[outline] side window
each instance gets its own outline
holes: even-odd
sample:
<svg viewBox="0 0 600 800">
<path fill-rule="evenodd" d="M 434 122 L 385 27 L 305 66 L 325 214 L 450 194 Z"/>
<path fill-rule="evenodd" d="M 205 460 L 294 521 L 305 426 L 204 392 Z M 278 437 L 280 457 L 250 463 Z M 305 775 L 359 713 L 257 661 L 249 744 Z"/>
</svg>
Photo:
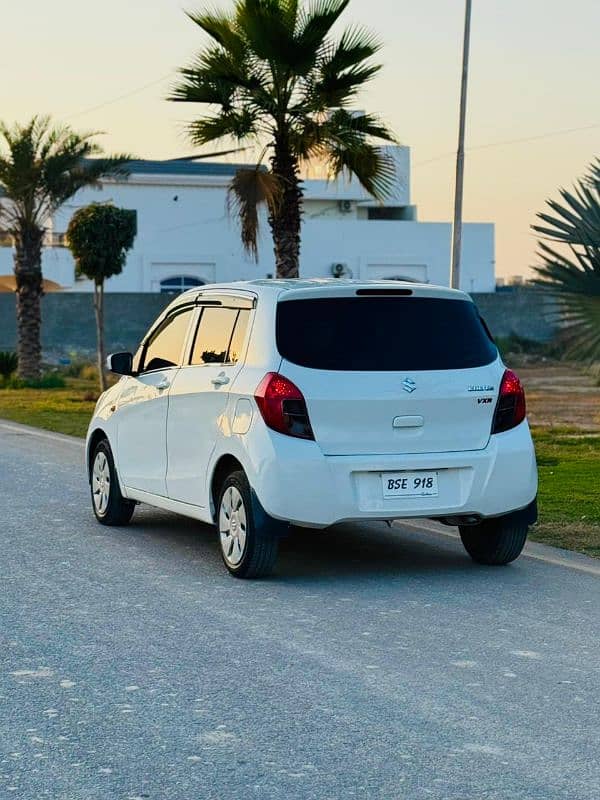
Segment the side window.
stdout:
<svg viewBox="0 0 600 800">
<path fill-rule="evenodd" d="M 227 355 L 239 310 L 228 308 L 205 307 L 202 312 L 193 347 L 190 361 L 191 365 L 216 364 L 222 364 L 227 362 Z"/>
<path fill-rule="evenodd" d="M 177 366 L 180 362 L 187 331 L 193 314 L 193 309 L 189 308 L 169 318 L 165 322 L 153 335 L 146 347 L 140 371 L 144 372 Z"/>
<path fill-rule="evenodd" d="M 241 349 L 244 343 L 250 316 L 250 310 L 246 309 L 239 310 L 232 338 L 231 339 L 227 361 L 234 364 L 239 360 L 241 353 Z"/>
</svg>

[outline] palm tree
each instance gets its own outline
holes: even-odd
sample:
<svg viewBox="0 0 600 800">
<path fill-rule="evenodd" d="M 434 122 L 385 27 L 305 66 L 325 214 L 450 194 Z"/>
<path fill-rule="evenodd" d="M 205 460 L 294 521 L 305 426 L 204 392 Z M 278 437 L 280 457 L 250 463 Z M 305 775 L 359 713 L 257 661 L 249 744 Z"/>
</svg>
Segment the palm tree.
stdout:
<svg viewBox="0 0 600 800">
<path fill-rule="evenodd" d="M 538 276 L 534 282 L 552 291 L 559 301 L 559 308 L 565 324 L 563 335 L 567 355 L 577 359 L 595 361 L 600 360 L 600 161 L 591 166 L 590 175 L 577 183 L 573 191 L 560 190 L 562 202 L 552 200 L 546 201 L 552 213 L 541 212 L 537 215 L 543 224 L 535 224 L 532 229 L 559 247 L 552 246 L 545 241 L 538 242 L 541 265 L 535 268 Z"/>
<path fill-rule="evenodd" d="M 210 11 L 189 14 L 191 20 L 213 39 L 197 56 L 192 64 L 180 70 L 181 78 L 168 99 L 212 107 L 212 111 L 189 124 L 189 139 L 197 147 L 224 137 L 263 148 L 256 168 L 239 171 L 230 188 L 230 200 L 242 224 L 242 240 L 247 250 L 257 257 L 258 204 L 267 204 L 279 277 L 298 277 L 303 190 L 299 171 L 303 162 L 315 158 L 326 164 L 330 176 L 354 175 L 371 195 L 380 200 L 389 195 L 394 183 L 394 162 L 373 140 L 396 141 L 390 130 L 374 115 L 349 110 L 360 89 L 379 72 L 380 66 L 371 60 L 381 47 L 375 37 L 361 28 L 351 26 L 336 39 L 330 31 L 348 5 L 350 0 L 316 0 L 310 3 L 299 0 L 238 0 L 230 13 Z M 270 170 L 260 165 L 268 153 Z"/>
<path fill-rule="evenodd" d="M 15 247 L 14 266 L 16 282 L 16 300 L 19 376 L 27 380 L 39 379 L 41 368 L 41 298 L 43 293 L 41 256 L 46 227 L 53 214 L 80 189 L 97 184 L 101 177 L 126 173 L 125 164 L 130 160 L 129 156 L 121 155 L 109 158 L 89 158 L 101 152 L 91 133 L 79 134 L 67 126 L 54 126 L 49 117 L 35 116 L 28 124 L 9 127 L 0 122 L 0 141 L 4 146 L 0 153 L 0 187 L 5 194 L 0 209 L 0 221 L 11 236 Z"/>
</svg>

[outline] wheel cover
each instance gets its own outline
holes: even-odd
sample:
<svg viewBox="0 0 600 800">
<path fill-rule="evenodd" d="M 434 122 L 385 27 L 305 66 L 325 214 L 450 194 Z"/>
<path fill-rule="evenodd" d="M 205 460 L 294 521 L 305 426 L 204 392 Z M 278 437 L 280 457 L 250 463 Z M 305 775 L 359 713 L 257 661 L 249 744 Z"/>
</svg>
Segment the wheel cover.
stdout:
<svg viewBox="0 0 600 800">
<path fill-rule="evenodd" d="M 224 559 L 230 566 L 235 567 L 241 562 L 245 552 L 247 536 L 247 517 L 244 502 L 241 494 L 235 486 L 230 486 L 224 491 L 219 512 L 219 529 L 221 546 Z"/>
<path fill-rule="evenodd" d="M 92 494 L 94 506 L 96 511 L 100 516 L 104 516 L 107 509 L 109 500 L 111 479 L 109 463 L 106 455 L 103 451 L 99 451 L 95 457 L 92 472 Z"/>
</svg>

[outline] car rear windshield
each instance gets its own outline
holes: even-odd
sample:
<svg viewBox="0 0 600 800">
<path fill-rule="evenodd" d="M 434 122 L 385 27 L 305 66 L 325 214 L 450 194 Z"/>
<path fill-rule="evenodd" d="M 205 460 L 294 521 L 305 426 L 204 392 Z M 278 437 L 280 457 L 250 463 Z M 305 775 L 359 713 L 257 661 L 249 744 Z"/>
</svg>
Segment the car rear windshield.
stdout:
<svg viewBox="0 0 600 800">
<path fill-rule="evenodd" d="M 354 371 L 404 371 L 461 369 L 487 365 L 497 358 L 497 349 L 486 330 L 474 304 L 468 301 L 410 296 L 406 297 L 344 297 L 292 300 L 280 302 L 277 309 L 276 333 L 278 350 L 283 358 L 298 365 L 316 369 Z"/>
</svg>

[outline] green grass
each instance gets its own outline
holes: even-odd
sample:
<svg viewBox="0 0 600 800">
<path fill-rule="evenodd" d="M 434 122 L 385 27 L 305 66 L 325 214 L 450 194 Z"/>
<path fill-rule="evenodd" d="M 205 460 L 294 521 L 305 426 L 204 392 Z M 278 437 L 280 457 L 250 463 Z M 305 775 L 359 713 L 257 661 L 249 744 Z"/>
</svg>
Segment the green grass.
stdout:
<svg viewBox="0 0 600 800">
<path fill-rule="evenodd" d="M 582 434 L 578 429 L 560 428 L 536 428 L 534 432 L 540 479 L 539 498 L 540 520 L 531 533 L 534 540 L 600 557 L 600 437 Z M 22 423 L 62 433 L 83 437 L 95 405 L 96 385 L 89 380 L 66 378 L 67 387 L 63 389 L 0 389 L 0 417 Z"/>
<path fill-rule="evenodd" d="M 67 387 L 63 389 L 33 389 L 29 388 L 11 389 L 0 389 L 0 418 L 66 434 L 84 437 L 95 405 L 96 387 L 89 382 L 66 378 Z"/>
<path fill-rule="evenodd" d="M 600 437 L 584 434 L 576 429 L 562 428 L 538 429 L 533 430 L 538 462 L 540 487 L 538 497 L 540 520 L 531 533 L 534 540 L 600 557 Z"/>
</svg>

